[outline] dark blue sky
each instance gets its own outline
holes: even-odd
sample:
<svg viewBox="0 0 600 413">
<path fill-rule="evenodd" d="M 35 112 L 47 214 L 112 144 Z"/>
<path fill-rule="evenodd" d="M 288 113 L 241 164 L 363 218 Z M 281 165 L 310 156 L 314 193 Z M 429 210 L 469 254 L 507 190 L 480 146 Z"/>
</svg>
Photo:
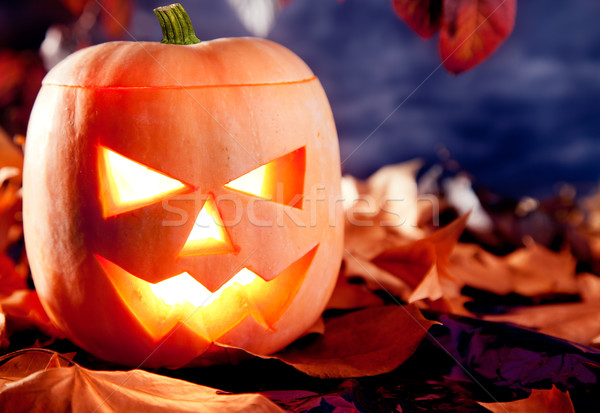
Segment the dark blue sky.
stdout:
<svg viewBox="0 0 600 413">
<path fill-rule="evenodd" d="M 589 191 L 600 179 L 600 0 L 519 0 L 516 26 L 512 35 L 490 59 L 465 74 L 454 77 L 438 66 L 437 37 L 425 42 L 393 14 L 390 0 L 345 0 L 294 0 L 279 17 L 269 38 L 284 44 L 302 57 L 319 77 L 331 101 L 338 130 L 344 173 L 365 177 L 382 165 L 419 157 L 434 162 L 440 147 L 446 147 L 455 159 L 484 185 L 502 194 L 548 196 L 553 194 L 558 182 L 571 182 L 582 191 Z M 181 1 L 190 14 L 200 39 L 248 34 L 223 1 Z M 150 9 L 163 2 L 141 2 L 132 30 L 137 39 L 156 39 L 162 37 Z"/>
</svg>

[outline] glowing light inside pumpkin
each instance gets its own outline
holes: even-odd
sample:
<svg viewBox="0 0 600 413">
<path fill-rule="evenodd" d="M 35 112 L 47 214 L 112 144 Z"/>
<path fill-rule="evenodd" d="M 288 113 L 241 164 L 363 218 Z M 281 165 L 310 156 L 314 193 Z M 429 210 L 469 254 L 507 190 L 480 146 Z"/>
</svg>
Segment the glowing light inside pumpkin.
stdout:
<svg viewBox="0 0 600 413">
<path fill-rule="evenodd" d="M 156 339 L 164 338 L 178 323 L 183 322 L 195 332 L 210 341 L 214 341 L 233 328 L 247 317 L 251 317 L 258 323 L 271 330 L 293 300 L 301 286 L 318 248 L 318 243 L 309 251 L 291 264 L 270 281 L 266 281 L 248 268 L 244 268 L 213 293 L 185 272 L 166 280 L 153 284 L 135 276 L 102 256 L 95 256 L 126 305 L 149 333 Z"/>
<path fill-rule="evenodd" d="M 266 165 L 263 165 L 258 168 L 232 181 L 225 185 L 225 187 L 260 197 L 264 197 L 266 195 L 263 192 L 263 186 L 265 175 L 266 169 Z"/>
<path fill-rule="evenodd" d="M 187 256 L 222 253 L 232 252 L 233 250 L 230 240 L 214 201 L 210 196 L 206 201 L 202 209 L 196 219 L 194 225 L 180 254 L 182 256 Z"/>
<path fill-rule="evenodd" d="M 212 293 L 192 277 L 186 272 L 171 278 L 155 284 L 150 284 L 150 288 L 154 294 L 168 305 L 174 305 L 188 302 L 197 307 L 206 307 L 221 296 L 224 290 L 232 287 L 236 284 L 243 285 L 248 285 L 255 281 L 258 277 L 256 274 L 247 268 L 243 268 L 233 277 L 216 291 Z"/>
<path fill-rule="evenodd" d="M 189 239 L 194 240 L 200 240 L 208 238 L 211 238 L 217 241 L 222 242 L 224 241 L 219 231 L 217 224 L 212 216 L 207 212 L 207 208 L 205 206 L 199 214 L 197 218 L 192 231 L 190 234 Z"/>
<path fill-rule="evenodd" d="M 301 209 L 304 190 L 304 183 L 306 163 L 306 153 L 305 146 L 291 152 L 253 170 L 235 179 L 224 185 L 224 187 L 235 191 L 265 199 L 274 202 L 295 207 Z"/>
<path fill-rule="evenodd" d="M 163 198 L 168 195 L 185 191 L 188 187 L 181 182 L 125 157 L 105 147 L 100 146 L 99 151 L 99 168 L 101 184 L 101 198 L 103 202 L 104 216 L 107 217 L 149 205 Z"/>
</svg>

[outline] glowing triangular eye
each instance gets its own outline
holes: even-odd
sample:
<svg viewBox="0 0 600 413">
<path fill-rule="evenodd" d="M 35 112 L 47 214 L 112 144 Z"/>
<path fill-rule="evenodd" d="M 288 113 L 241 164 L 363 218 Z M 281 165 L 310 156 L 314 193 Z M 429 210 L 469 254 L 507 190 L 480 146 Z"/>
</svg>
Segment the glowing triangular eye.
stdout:
<svg viewBox="0 0 600 413">
<path fill-rule="evenodd" d="M 197 217 L 191 232 L 179 256 L 190 256 L 233 252 L 233 248 L 226 230 L 224 226 L 213 199 L 209 197 Z"/>
<path fill-rule="evenodd" d="M 100 146 L 98 158 L 101 196 L 104 217 L 108 217 L 152 204 L 170 195 L 187 191 L 189 187 L 181 182 L 134 161 L 107 148 Z"/>
<path fill-rule="evenodd" d="M 304 181 L 306 161 L 306 155 L 305 146 L 298 149 L 257 168 L 231 181 L 225 185 L 226 188 L 246 194 L 262 198 L 274 202 L 299 208 L 302 208 L 302 202 L 304 190 Z"/>
<path fill-rule="evenodd" d="M 263 190 L 265 179 L 266 165 L 262 165 L 254 170 L 226 184 L 225 187 L 242 192 L 264 198 L 266 195 Z"/>
</svg>

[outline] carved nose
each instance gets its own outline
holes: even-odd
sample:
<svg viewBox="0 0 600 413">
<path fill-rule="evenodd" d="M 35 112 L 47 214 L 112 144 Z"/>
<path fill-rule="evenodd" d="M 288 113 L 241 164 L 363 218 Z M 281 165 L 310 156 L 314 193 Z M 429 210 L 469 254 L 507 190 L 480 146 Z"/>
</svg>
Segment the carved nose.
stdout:
<svg viewBox="0 0 600 413">
<path fill-rule="evenodd" d="M 194 224 L 186 242 L 183 247 L 179 255 L 182 256 L 190 256 L 214 254 L 227 253 L 234 252 L 234 249 L 215 203 L 213 197 L 209 196 L 195 220 Z"/>
</svg>

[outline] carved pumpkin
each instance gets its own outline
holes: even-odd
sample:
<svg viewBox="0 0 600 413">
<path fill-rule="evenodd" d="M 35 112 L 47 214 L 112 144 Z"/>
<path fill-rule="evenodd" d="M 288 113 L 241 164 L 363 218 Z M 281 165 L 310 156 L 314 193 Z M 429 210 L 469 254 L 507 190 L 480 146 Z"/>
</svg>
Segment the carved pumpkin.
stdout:
<svg viewBox="0 0 600 413">
<path fill-rule="evenodd" d="M 333 289 L 341 260 L 342 238 L 339 153 L 332 114 L 321 85 L 307 66 L 294 53 L 270 41 L 247 38 L 229 38 L 188 45 L 152 43 L 110 42 L 79 51 L 55 67 L 45 78 L 31 115 L 26 144 L 23 203 L 26 244 L 37 292 L 52 321 L 75 343 L 102 358 L 122 364 L 177 367 L 230 346 L 258 354 L 272 354 L 303 334 L 319 317 Z M 187 16 L 180 7 L 157 9 L 167 42 L 184 42 L 193 35 Z M 181 24 L 180 30 L 164 29 L 168 24 Z"/>
</svg>

